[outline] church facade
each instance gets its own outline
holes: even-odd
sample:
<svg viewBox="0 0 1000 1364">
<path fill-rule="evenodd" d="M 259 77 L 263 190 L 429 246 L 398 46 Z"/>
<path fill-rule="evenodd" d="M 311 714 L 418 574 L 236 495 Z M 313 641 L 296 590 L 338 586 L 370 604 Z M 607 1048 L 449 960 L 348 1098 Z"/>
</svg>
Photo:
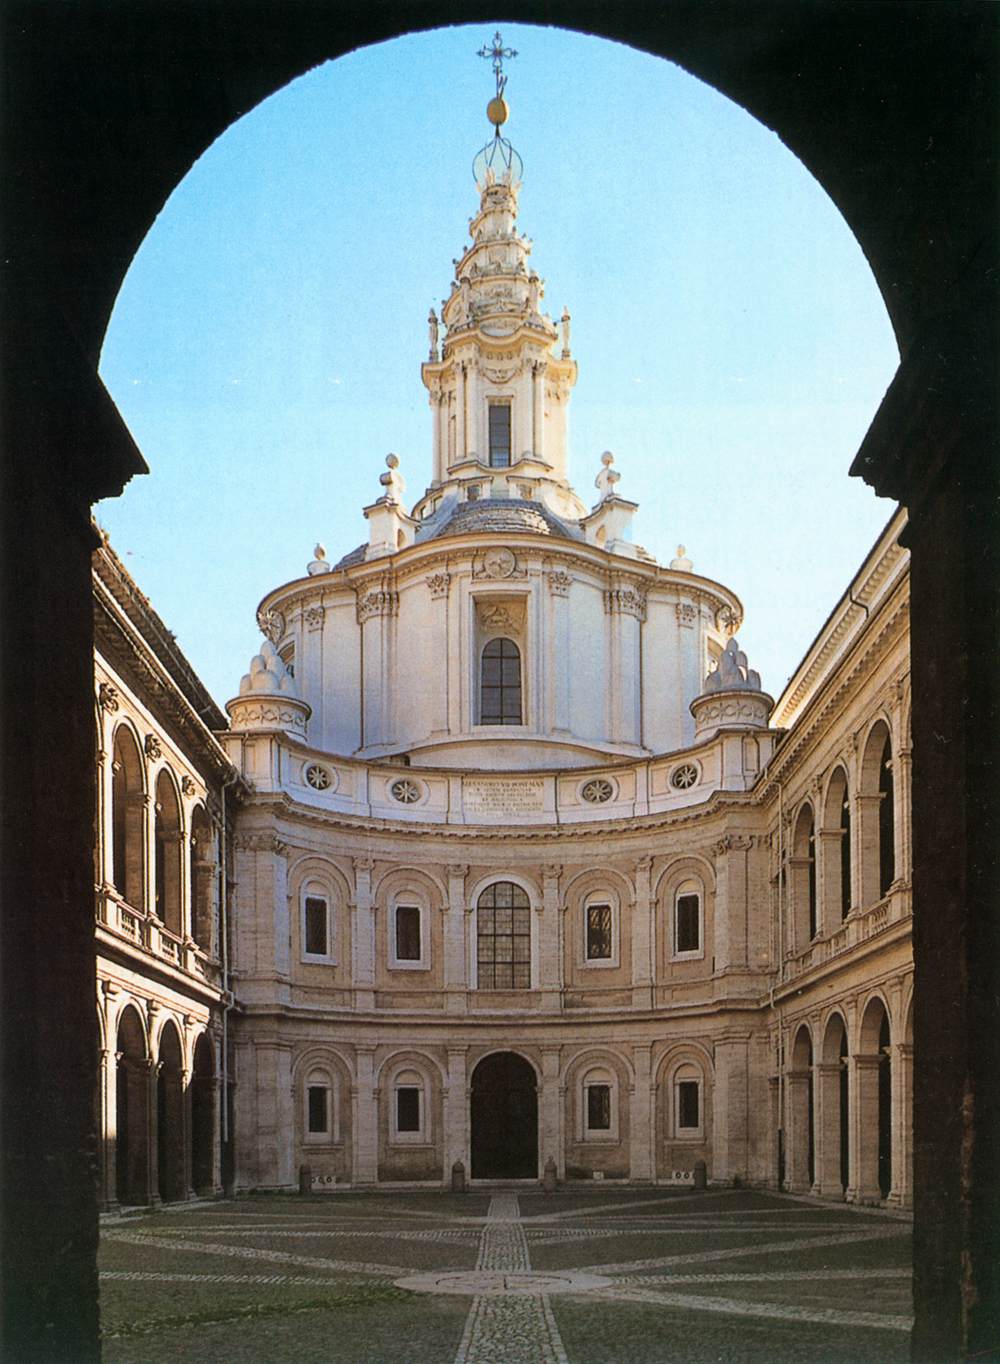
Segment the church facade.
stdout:
<svg viewBox="0 0 1000 1364">
<path fill-rule="evenodd" d="M 420 372 L 432 410 L 431 483 L 409 507 L 398 459 L 389 455 L 363 543 L 331 563 L 319 545 L 302 576 L 267 593 L 257 615 L 265 640 L 223 718 L 107 544 L 96 555 L 98 818 L 96 857 L 101 1164 L 106 1207 L 238 1190 L 452 1185 L 453 1180 L 617 1180 L 638 1183 L 736 1182 L 903 1208 L 911 1203 L 911 1014 L 908 580 L 903 511 L 892 518 L 775 703 L 736 642 L 743 607 L 732 589 L 698 574 L 683 548 L 664 566 L 630 539 L 637 504 L 622 495 L 612 455 L 602 455 L 589 508 L 569 483 L 568 408 L 576 374 L 568 312 L 552 321 L 517 218 L 521 162 L 499 130 L 507 110 L 500 96 L 490 106 L 496 134 L 474 163 L 479 202 Z"/>
<path fill-rule="evenodd" d="M 736 1181 L 900 1206 L 910 1202 L 910 1005 L 907 573 L 900 512 L 886 529 L 775 705 L 738 646 L 742 604 L 729 588 L 697 574 L 683 549 L 663 566 L 629 538 L 636 505 L 621 495 L 611 455 L 603 455 L 589 509 L 568 482 L 567 411 L 576 374 L 567 312 L 556 322 L 540 310 L 544 290 L 516 224 L 521 163 L 499 130 L 506 108 L 496 101 L 495 136 L 474 163 L 480 202 L 421 369 L 432 412 L 432 481 L 408 509 L 398 458 L 389 455 L 379 495 L 365 510 L 368 540 L 331 564 L 320 546 L 302 576 L 269 592 L 257 613 L 265 641 L 231 703 L 221 743 L 246 789 L 233 842 L 231 1075 L 237 1188 L 294 1189 L 304 1169 L 315 1188 L 551 1177 L 676 1183 Z"/>
</svg>

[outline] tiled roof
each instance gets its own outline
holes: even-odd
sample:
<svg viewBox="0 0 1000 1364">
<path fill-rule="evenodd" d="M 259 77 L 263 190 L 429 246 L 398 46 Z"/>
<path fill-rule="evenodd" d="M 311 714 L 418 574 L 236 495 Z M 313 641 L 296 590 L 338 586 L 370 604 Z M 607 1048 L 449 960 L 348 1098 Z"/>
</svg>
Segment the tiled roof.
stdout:
<svg viewBox="0 0 1000 1364">
<path fill-rule="evenodd" d="M 527 533 L 576 539 L 582 539 L 582 533 L 574 523 L 563 521 L 540 502 L 504 498 L 475 500 L 458 504 L 447 519 L 430 537 L 434 539 L 458 535 L 484 533 L 510 534 Z"/>
</svg>

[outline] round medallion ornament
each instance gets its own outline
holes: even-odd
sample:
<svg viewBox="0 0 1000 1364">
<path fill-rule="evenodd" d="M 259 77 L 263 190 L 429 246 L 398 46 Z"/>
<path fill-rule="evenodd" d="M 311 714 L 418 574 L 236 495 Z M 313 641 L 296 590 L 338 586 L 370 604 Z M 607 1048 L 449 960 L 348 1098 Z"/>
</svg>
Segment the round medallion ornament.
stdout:
<svg viewBox="0 0 1000 1364">
<path fill-rule="evenodd" d="M 671 775 L 670 780 L 672 787 L 681 790 L 687 790 L 696 784 L 699 778 L 699 772 L 697 766 L 692 763 L 685 763 L 675 768 Z"/>
<path fill-rule="evenodd" d="M 304 774 L 306 783 L 315 790 L 320 791 L 328 790 L 333 785 L 333 777 L 329 769 L 317 763 L 312 763 L 306 766 Z"/>
<path fill-rule="evenodd" d="M 392 783 L 390 787 L 390 793 L 393 799 L 400 803 L 410 805 L 416 803 L 421 799 L 422 791 L 418 783 L 408 778 L 403 778 Z"/>
<path fill-rule="evenodd" d="M 487 575 L 496 578 L 507 578 L 513 575 L 517 567 L 517 561 L 513 551 L 506 547 L 488 549 L 483 556 L 483 565 Z"/>
<path fill-rule="evenodd" d="M 614 794 L 614 786 L 608 779 L 596 778 L 584 783 L 581 789 L 582 799 L 590 803 L 599 804 L 609 801 Z"/>
</svg>

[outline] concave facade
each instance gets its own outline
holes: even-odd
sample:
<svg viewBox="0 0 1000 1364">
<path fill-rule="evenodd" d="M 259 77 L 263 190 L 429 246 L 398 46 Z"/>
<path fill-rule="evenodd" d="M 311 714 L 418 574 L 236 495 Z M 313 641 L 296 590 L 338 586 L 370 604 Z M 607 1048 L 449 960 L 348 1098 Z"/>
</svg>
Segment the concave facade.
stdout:
<svg viewBox="0 0 1000 1364">
<path fill-rule="evenodd" d="M 568 408 L 576 374 L 568 312 L 553 322 L 517 220 L 520 162 L 498 127 L 476 164 L 479 205 L 420 372 L 432 409 L 432 481 L 408 510 L 397 456 L 388 456 L 380 496 L 364 509 L 369 538 L 331 564 L 321 546 L 303 576 L 268 593 L 257 615 L 266 640 L 228 709 L 232 728 L 221 739 L 248 790 L 234 835 L 232 950 L 235 1183 L 241 1188 L 297 1188 L 303 1166 L 315 1186 L 450 1182 L 457 1165 L 472 1179 L 600 1178 L 662 1182 L 745 1181 L 864 1201 L 909 1202 L 909 924 L 907 575 L 898 517 L 890 524 L 778 702 L 775 709 L 734 638 L 743 610 L 731 589 L 696 574 L 683 549 L 664 566 L 629 539 L 637 504 L 620 496 L 612 456 L 601 456 L 590 510 L 568 482 Z"/>
</svg>

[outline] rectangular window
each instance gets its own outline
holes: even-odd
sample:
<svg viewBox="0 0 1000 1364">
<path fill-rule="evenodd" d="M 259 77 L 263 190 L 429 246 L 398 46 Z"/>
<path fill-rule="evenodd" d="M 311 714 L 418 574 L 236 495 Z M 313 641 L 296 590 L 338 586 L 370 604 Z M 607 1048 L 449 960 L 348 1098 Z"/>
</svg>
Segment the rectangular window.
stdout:
<svg viewBox="0 0 1000 1364">
<path fill-rule="evenodd" d="M 606 1084 L 595 1084 L 587 1086 L 587 1127 L 589 1131 L 611 1131 L 611 1087 Z"/>
<path fill-rule="evenodd" d="M 421 957 L 421 935 L 420 910 L 417 906 L 399 905 L 395 911 L 395 956 L 397 961 L 419 961 Z"/>
<path fill-rule="evenodd" d="M 586 953 L 587 961 L 611 960 L 613 955 L 612 946 L 612 912 L 610 904 L 595 904 L 587 906 L 587 930 Z"/>
<path fill-rule="evenodd" d="M 398 1133 L 420 1133 L 420 1090 L 416 1087 L 399 1087 L 396 1091 L 396 1129 Z"/>
<path fill-rule="evenodd" d="M 327 901 L 320 897 L 307 896 L 305 900 L 305 954 L 315 956 L 327 956 L 329 951 L 327 936 Z"/>
<path fill-rule="evenodd" d="M 307 1089 L 308 1119 L 308 1133 L 313 1134 L 326 1134 L 329 1130 L 329 1090 L 324 1086 L 311 1086 Z"/>
<path fill-rule="evenodd" d="M 683 894 L 677 897 L 676 908 L 676 953 L 697 952 L 701 950 L 700 933 L 700 898 L 698 894 Z"/>
<path fill-rule="evenodd" d="M 699 1082 L 695 1081 L 680 1081 L 677 1086 L 677 1130 L 697 1130 L 700 1125 L 699 1098 Z"/>
<path fill-rule="evenodd" d="M 509 403 L 490 403 L 488 407 L 489 421 L 489 466 L 494 467 L 509 467 L 511 462 L 511 408 Z"/>
</svg>

